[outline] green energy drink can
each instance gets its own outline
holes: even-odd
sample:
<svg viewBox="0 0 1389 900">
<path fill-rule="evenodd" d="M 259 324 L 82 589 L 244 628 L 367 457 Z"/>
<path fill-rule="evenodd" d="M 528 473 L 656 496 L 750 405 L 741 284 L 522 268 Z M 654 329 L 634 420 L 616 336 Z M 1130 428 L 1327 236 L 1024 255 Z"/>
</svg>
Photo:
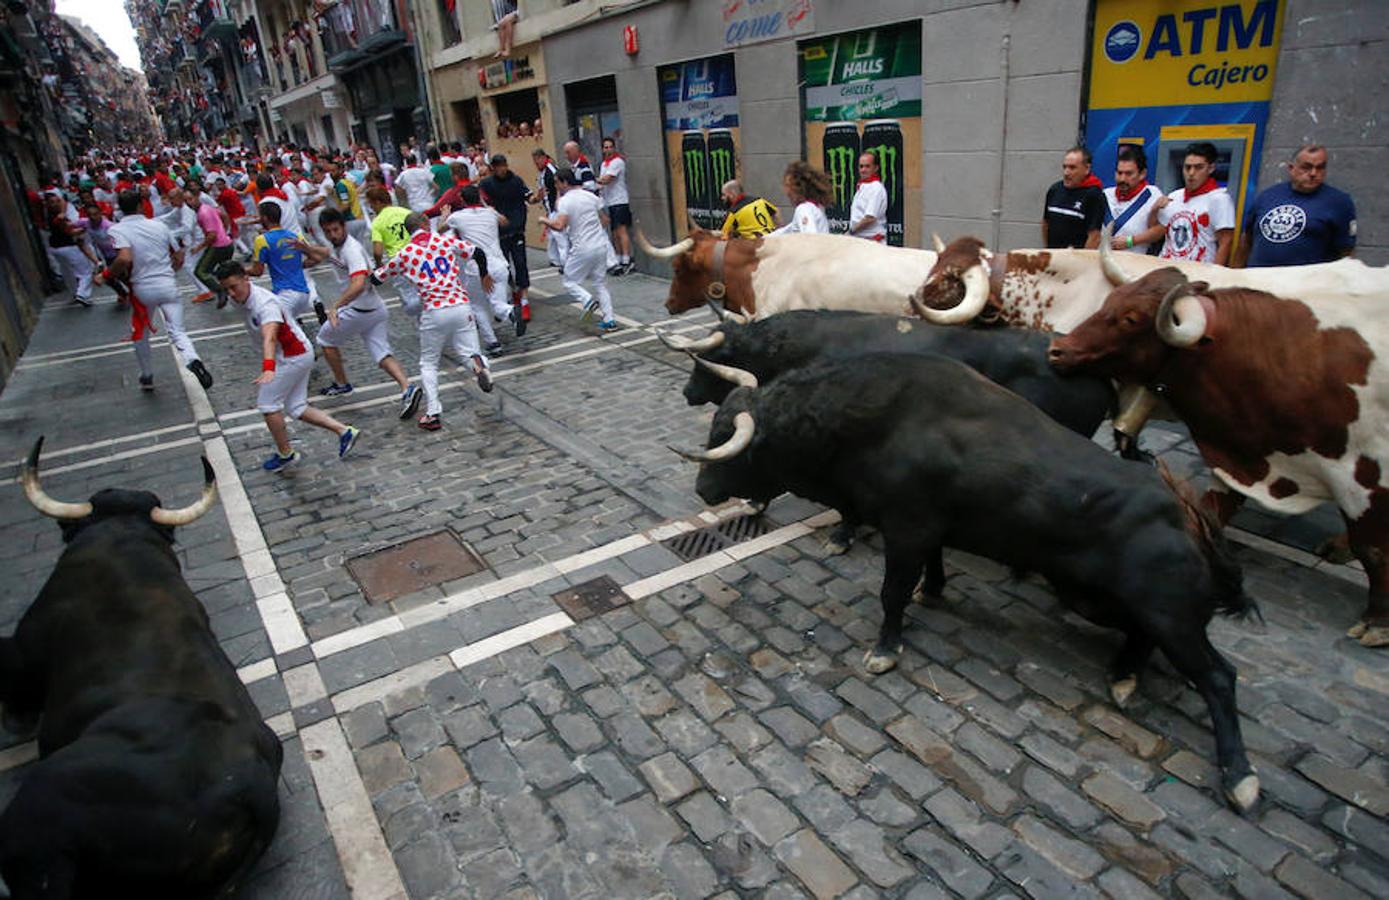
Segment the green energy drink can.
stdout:
<svg viewBox="0 0 1389 900">
<path fill-rule="evenodd" d="M 713 213 L 712 198 L 717 195 L 712 189 L 708 150 L 704 133 L 697 130 L 683 132 L 681 145 L 687 213 L 702 227 L 709 227 Z M 679 222 L 677 230 L 684 224 Z"/>
<path fill-rule="evenodd" d="M 904 246 L 904 177 L 903 140 L 899 120 L 880 119 L 866 122 L 863 133 L 862 151 L 874 153 L 878 161 L 882 182 L 888 196 L 887 227 L 887 244 L 894 246 Z"/>
<path fill-rule="evenodd" d="M 857 182 L 857 159 L 860 153 L 860 139 L 856 122 L 830 122 L 826 127 L 823 142 L 823 166 L 832 183 L 832 201 L 825 210 L 831 233 L 846 233 L 848 229 L 848 216 Z"/>
<path fill-rule="evenodd" d="M 710 210 L 710 223 L 705 227 L 718 228 L 722 223 L 714 221 L 721 215 L 718 209 L 723 184 L 736 178 L 736 156 L 734 140 L 731 130 L 726 128 L 708 129 L 707 136 L 707 146 L 710 162 L 711 181 Z"/>
</svg>

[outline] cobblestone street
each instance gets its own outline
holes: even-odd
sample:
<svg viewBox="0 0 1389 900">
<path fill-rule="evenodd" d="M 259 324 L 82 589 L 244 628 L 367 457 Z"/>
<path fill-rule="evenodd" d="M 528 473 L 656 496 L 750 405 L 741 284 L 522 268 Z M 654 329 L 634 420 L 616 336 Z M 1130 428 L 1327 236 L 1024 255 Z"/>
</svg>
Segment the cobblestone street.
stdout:
<svg viewBox="0 0 1389 900">
<path fill-rule="evenodd" d="M 252 403 L 259 356 L 235 308 L 188 306 L 188 328 L 217 383 L 205 394 L 180 366 L 159 329 L 154 393 L 141 393 L 125 315 L 103 287 L 89 310 L 53 298 L 0 401 L 0 633 L 10 634 L 61 553 L 60 529 L 27 504 L 14 476 L 32 441 L 45 434 L 44 486 L 52 496 L 79 501 L 105 486 L 151 489 L 172 505 L 190 502 L 200 485 L 199 453 L 215 465 L 221 497 L 212 513 L 178 532 L 178 554 L 223 646 L 286 749 L 278 835 L 241 898 L 902 898 L 1031 896 L 1389 898 L 1389 657 L 1343 637 L 1365 603 L 1362 572 L 1322 561 L 1311 551 L 1340 524 L 1328 510 L 1296 521 L 1246 510 L 1232 534 L 1263 621 L 1214 621 L 1211 640 L 1238 667 L 1241 726 L 1264 793 L 1250 817 L 1235 816 L 1221 799 L 1205 702 L 1157 657 L 1125 711 L 1110 702 L 1104 672 L 1119 638 L 1065 611 L 1045 584 L 974 556 L 948 552 L 945 602 L 911 609 L 900 667 L 871 677 L 861 663 L 879 628 L 882 544 L 868 536 L 844 556 L 827 557 L 822 543 L 837 514 L 790 496 L 772 502 L 758 528 L 734 532 L 747 507 L 705 508 L 693 490 L 695 470 L 665 447 L 703 444 L 713 408 L 689 408 L 680 393 L 690 363 L 661 345 L 650 325 L 697 337 L 715 321 L 707 310 L 670 320 L 662 306 L 668 284 L 643 274 L 612 280 L 620 330 L 602 337 L 564 292 L 555 269 L 537 270 L 532 328 L 521 340 L 505 325 L 491 395 L 453 365 L 443 374 L 444 430 L 430 434 L 397 417 L 397 390 L 354 343 L 343 354 L 356 391 L 340 398 L 316 397 L 332 378 L 320 360 L 310 389 L 316 404 L 364 431 L 356 452 L 340 463 L 328 434 L 298 424 L 295 439 L 305 461 L 283 476 L 260 470 L 271 443 Z M 405 541 L 444 531 L 480 557 L 483 571 L 440 582 L 416 566 L 423 587 L 384 600 L 369 596 L 346 563 Z M 0 733 L 0 807 L 9 800 L 37 751 L 27 738 Z M 1181 473 L 1206 477 L 1185 433 L 1161 422 L 1144 439 Z M 414 326 L 388 287 L 393 346 L 408 375 L 418 375 Z M 687 560 L 670 539 L 727 522 L 714 552 Z M 321 294 L 336 297 L 334 276 L 317 271 Z M 185 298 L 199 289 L 180 273 Z"/>
</svg>

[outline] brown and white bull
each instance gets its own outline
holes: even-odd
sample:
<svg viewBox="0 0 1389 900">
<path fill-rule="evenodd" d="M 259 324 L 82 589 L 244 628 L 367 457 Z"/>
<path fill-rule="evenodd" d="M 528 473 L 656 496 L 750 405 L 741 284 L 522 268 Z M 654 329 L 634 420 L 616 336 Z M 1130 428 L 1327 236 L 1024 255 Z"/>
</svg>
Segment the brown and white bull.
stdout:
<svg viewBox="0 0 1389 900">
<path fill-rule="evenodd" d="M 718 233 L 696 228 L 684 239 L 667 248 L 656 248 L 637 230 L 636 243 L 650 257 L 670 260 L 674 272 L 665 309 L 674 316 L 714 301 L 727 310 L 757 319 L 794 309 L 838 309 L 898 315 L 911 315 L 909 300 L 936 263 L 936 252 L 896 247 L 841 235 L 789 234 L 750 239 L 740 238 L 724 239 Z"/>
<path fill-rule="evenodd" d="M 1346 523 L 1350 548 L 1369 576 L 1368 608 L 1348 634 L 1366 646 L 1389 646 L 1389 279 L 1380 271 L 1379 290 L 1346 291 L 1338 296 L 1300 288 L 1301 276 L 1311 270 L 1376 270 L 1346 261 L 1283 271 L 1286 280 L 1275 292 L 1191 281 L 1177 267 L 1164 267 L 1128 281 L 1111 292 L 1096 313 L 1050 344 L 1050 361 L 1061 371 L 1085 372 L 1147 386 L 1162 395 L 1189 429 L 1218 483 L 1208 500 L 1226 521 L 1246 496 L 1275 511 L 1296 515 L 1327 501 L 1336 503 Z"/>
</svg>

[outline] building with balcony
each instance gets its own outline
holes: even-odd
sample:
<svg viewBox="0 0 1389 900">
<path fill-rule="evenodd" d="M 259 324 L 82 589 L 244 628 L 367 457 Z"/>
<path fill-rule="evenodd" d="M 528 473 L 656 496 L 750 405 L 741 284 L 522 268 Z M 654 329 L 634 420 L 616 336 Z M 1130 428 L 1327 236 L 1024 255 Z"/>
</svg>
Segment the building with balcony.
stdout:
<svg viewBox="0 0 1389 900">
<path fill-rule="evenodd" d="M 413 137 L 422 142 L 430 135 L 429 114 L 416 51 L 414 27 L 406 0 L 340 0 L 320 5 L 319 30 L 329 70 L 341 81 L 345 99 L 353 111 L 351 140 L 379 147 L 386 159 L 398 163 L 397 146 Z"/>
<path fill-rule="evenodd" d="M 254 0 L 195 0 L 195 12 L 198 28 L 198 61 L 204 82 L 218 101 L 210 106 L 213 124 L 219 126 L 215 132 L 231 143 L 253 145 L 260 144 L 269 133 L 268 110 L 263 106 L 269 91 L 264 91 L 267 75 L 260 53 L 259 31 L 254 15 Z"/>
<path fill-rule="evenodd" d="M 351 127 L 348 108 L 344 104 L 341 84 L 326 64 L 326 51 L 321 35 L 321 18 L 332 5 L 302 0 L 257 0 L 255 16 L 262 41 L 260 51 L 267 75 L 269 89 L 268 110 L 270 133 L 275 139 L 313 147 L 344 147 L 350 139 Z"/>
</svg>

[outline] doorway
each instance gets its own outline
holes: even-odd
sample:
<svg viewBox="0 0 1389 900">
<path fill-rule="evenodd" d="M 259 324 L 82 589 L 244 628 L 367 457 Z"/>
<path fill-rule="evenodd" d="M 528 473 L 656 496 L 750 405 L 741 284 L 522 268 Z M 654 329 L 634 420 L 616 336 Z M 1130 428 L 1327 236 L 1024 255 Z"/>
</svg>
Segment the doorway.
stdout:
<svg viewBox="0 0 1389 900">
<path fill-rule="evenodd" d="M 620 153 L 623 149 L 622 128 L 617 98 L 615 76 L 606 76 L 565 85 L 570 139 L 578 142 L 584 155 L 591 160 L 601 159 L 601 147 L 603 139 L 612 137 Z"/>
</svg>

